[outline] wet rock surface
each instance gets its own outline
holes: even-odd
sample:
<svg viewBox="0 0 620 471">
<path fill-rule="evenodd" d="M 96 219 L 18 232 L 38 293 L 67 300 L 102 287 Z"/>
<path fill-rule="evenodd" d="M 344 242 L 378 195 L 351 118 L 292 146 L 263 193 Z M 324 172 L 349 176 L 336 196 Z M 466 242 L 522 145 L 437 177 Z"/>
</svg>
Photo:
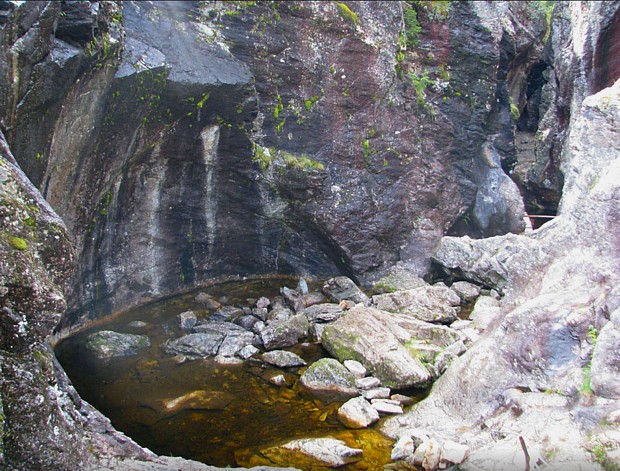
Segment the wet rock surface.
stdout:
<svg viewBox="0 0 620 471">
<path fill-rule="evenodd" d="M 111 331 L 100 331 L 89 336 L 86 347 L 97 355 L 97 357 L 104 359 L 118 356 L 135 355 L 140 348 L 145 348 L 151 346 L 147 336 L 120 333 Z"/>
</svg>

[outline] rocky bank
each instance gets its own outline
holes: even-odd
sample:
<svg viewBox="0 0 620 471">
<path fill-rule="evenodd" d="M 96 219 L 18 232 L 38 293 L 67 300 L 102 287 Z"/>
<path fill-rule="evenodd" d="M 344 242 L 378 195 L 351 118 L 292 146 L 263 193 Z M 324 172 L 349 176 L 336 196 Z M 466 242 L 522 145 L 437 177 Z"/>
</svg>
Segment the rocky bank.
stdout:
<svg viewBox="0 0 620 471">
<path fill-rule="evenodd" d="M 56 326 L 57 335 L 126 307 L 198 285 L 211 278 L 266 273 L 346 275 L 364 285 L 380 278 L 396 266 L 412 275 L 442 276 L 449 284 L 465 278 L 504 295 L 485 322 L 486 334 L 436 382 L 428 400 L 383 427 L 391 436 L 411 439 L 412 446 L 399 455 L 406 463 L 423 429 L 428 439 L 466 444 L 470 469 L 490 469 L 488 459 L 526 459 L 518 437 L 524 438 L 533 466 L 538 458 L 555 466 L 591 466 L 618 462 L 611 450 L 619 441 L 600 424 L 617 420 L 618 259 L 618 86 L 618 61 L 612 52 L 618 43 L 619 2 L 556 2 L 549 33 L 544 12 L 525 2 L 396 2 L 0 2 L 0 183 L 1 417 L 0 440 L 2 465 L 8 468 L 116 468 L 124 458 L 126 467 L 204 469 L 209 467 L 154 456 L 111 428 L 108 421 L 78 398 L 45 342 Z M 559 214 L 553 221 L 523 236 L 524 201 L 510 175 L 518 182 L 528 209 Z"/>
</svg>

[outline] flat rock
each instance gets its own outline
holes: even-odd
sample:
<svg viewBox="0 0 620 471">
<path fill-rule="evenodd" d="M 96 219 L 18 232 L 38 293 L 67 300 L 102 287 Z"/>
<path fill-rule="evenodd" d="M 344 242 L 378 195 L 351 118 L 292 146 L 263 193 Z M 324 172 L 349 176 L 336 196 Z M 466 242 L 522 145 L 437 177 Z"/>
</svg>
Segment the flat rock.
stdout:
<svg viewBox="0 0 620 471">
<path fill-rule="evenodd" d="M 379 387 L 381 383 L 379 379 L 370 375 L 369 377 L 357 378 L 355 382 L 357 388 L 364 390 L 368 390 L 374 388 Z"/>
<path fill-rule="evenodd" d="M 105 359 L 120 356 L 127 356 L 137 354 L 139 349 L 150 346 L 149 338 L 143 335 L 139 335 L 120 333 L 112 331 L 101 331 L 89 335 L 86 343 L 86 347 L 93 352 L 98 358 Z"/>
<path fill-rule="evenodd" d="M 403 410 L 400 404 L 394 404 L 398 401 L 392 401 L 385 399 L 373 399 L 371 402 L 372 406 L 380 413 L 393 414 L 402 414 Z"/>
<path fill-rule="evenodd" d="M 379 399 L 390 399 L 391 389 L 386 387 L 377 387 L 370 389 L 361 391 L 362 396 L 368 400 Z"/>
<path fill-rule="evenodd" d="M 357 397 L 351 399 L 342 405 L 338 410 L 338 418 L 342 424 L 349 428 L 357 429 L 366 427 L 379 420 L 380 416 L 376 409 L 372 407 L 370 403 L 363 397 Z"/>
<path fill-rule="evenodd" d="M 264 353 L 261 357 L 264 361 L 272 365 L 282 368 L 294 367 L 299 366 L 303 366 L 307 364 L 302 358 L 295 354 L 291 352 L 280 350 L 275 350 Z"/>
</svg>

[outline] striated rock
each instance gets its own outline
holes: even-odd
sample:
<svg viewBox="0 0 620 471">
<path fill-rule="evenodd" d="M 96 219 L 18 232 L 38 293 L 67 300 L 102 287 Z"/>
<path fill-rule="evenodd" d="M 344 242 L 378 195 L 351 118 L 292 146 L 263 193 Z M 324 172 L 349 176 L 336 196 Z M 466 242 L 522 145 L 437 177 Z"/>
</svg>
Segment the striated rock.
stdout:
<svg viewBox="0 0 620 471">
<path fill-rule="evenodd" d="M 307 337 L 309 331 L 310 325 L 306 317 L 302 313 L 281 321 L 275 321 L 269 324 L 259 332 L 266 350 L 292 346 L 298 343 L 300 339 Z"/>
<path fill-rule="evenodd" d="M 372 407 L 368 401 L 362 397 L 357 397 L 349 400 L 338 409 L 338 418 L 342 424 L 349 428 L 357 429 L 366 427 L 379 420 L 379 415 L 376 409 Z"/>
<path fill-rule="evenodd" d="M 332 401 L 346 399 L 356 396 L 358 393 L 355 384 L 355 379 L 351 373 L 338 361 L 332 358 L 323 358 L 310 365 L 307 370 L 303 373 L 300 379 L 301 386 L 313 396 L 318 397 L 330 402 Z"/>
<path fill-rule="evenodd" d="M 150 347 L 148 336 L 121 333 L 110 331 L 101 331 L 89 335 L 86 343 L 86 347 L 97 355 L 97 357 L 104 359 L 120 356 L 136 355 L 141 348 Z"/>
<path fill-rule="evenodd" d="M 282 368 L 286 368 L 299 366 L 303 366 L 307 364 L 302 358 L 295 354 L 291 352 L 279 350 L 275 350 L 264 353 L 261 357 L 264 361 L 275 366 Z"/>
<path fill-rule="evenodd" d="M 359 461 L 362 456 L 362 450 L 349 447 L 343 441 L 331 438 L 307 438 L 305 439 L 292 440 L 278 447 L 273 447 L 261 450 L 262 454 L 278 465 L 286 466 L 289 463 L 294 462 L 303 469 L 310 469 L 318 467 L 322 467 L 335 468 Z"/>
<path fill-rule="evenodd" d="M 327 297 L 334 302 L 338 303 L 344 300 L 348 300 L 357 303 L 361 303 L 367 306 L 370 302 L 369 299 L 351 279 L 342 276 L 329 279 L 322 288 Z"/>
<path fill-rule="evenodd" d="M 437 285 L 433 286 L 426 286 L 410 290 L 372 296 L 372 303 L 379 309 L 391 312 L 407 314 L 417 319 L 428 322 L 449 323 L 457 319 L 457 311 L 454 307 L 460 305 L 460 298 L 451 290 L 443 285 Z"/>
</svg>

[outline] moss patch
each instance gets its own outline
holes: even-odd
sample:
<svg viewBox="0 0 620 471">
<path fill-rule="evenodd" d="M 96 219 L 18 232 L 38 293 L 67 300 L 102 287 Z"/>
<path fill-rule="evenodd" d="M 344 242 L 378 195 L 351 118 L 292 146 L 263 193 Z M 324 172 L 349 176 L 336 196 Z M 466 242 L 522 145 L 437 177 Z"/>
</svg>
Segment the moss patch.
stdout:
<svg viewBox="0 0 620 471">
<path fill-rule="evenodd" d="M 26 240 L 22 238 L 19 237 L 9 236 L 8 240 L 10 245 L 15 249 L 20 250 L 24 250 L 26 249 L 28 245 Z"/>
</svg>

